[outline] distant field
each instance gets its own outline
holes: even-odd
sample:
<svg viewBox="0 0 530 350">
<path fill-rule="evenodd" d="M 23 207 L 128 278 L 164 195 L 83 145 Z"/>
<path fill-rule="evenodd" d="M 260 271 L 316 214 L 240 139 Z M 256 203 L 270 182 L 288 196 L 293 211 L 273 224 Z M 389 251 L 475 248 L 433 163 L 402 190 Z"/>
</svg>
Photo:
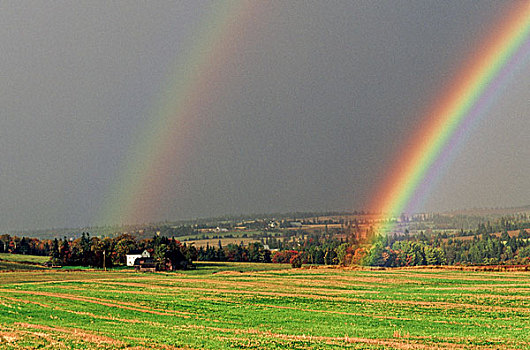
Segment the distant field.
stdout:
<svg viewBox="0 0 530 350">
<path fill-rule="evenodd" d="M 450 239 L 456 240 L 467 241 L 472 241 L 474 238 L 474 236 L 455 236 L 457 237 L 446 238 L 442 239 L 446 242 Z M 514 230 L 506 232 L 508 233 L 510 237 L 519 237 L 519 234 L 520 230 Z M 489 235 L 496 237 L 501 237 L 502 233 L 500 232 L 496 232 Z M 530 230 L 526 228 L 525 232 L 530 232 Z M 479 235 L 480 238 L 483 235 Z"/>
<path fill-rule="evenodd" d="M 0 260 L 15 262 L 29 263 L 38 264 L 42 264 L 50 260 L 49 256 L 24 255 L 18 254 L 0 253 Z"/>
<path fill-rule="evenodd" d="M 0 271 L 10 271 L 27 270 L 44 269 L 39 265 L 48 261 L 49 257 L 38 256 L 30 255 L 20 255 L 16 254 L 0 253 Z"/>
<path fill-rule="evenodd" d="M 18 271 L 37 270 L 44 269 L 44 267 L 37 265 L 20 263 L 5 261 L 0 261 L 0 272 L 3 271 Z"/>
<path fill-rule="evenodd" d="M 220 240 L 223 247 L 229 244 L 235 244 L 239 245 L 243 241 L 243 245 L 247 245 L 253 242 L 259 242 L 259 240 L 252 238 L 243 238 L 240 237 L 236 238 L 232 238 L 210 239 L 202 239 L 186 241 L 185 243 L 188 245 L 192 244 L 196 247 L 206 247 L 207 245 L 212 246 L 217 248 Z"/>
<path fill-rule="evenodd" d="M 501 273 L 434 270 L 348 270 L 328 268 L 312 269 L 291 269 L 285 265 L 237 263 L 200 263 L 197 270 L 174 273 L 141 274 L 128 271 L 65 271 L 47 270 L 39 272 L 0 273 L 0 348 L 106 348 L 173 349 L 344 349 L 530 349 L 530 272 Z"/>
<path fill-rule="evenodd" d="M 218 239 L 233 238 L 239 238 L 245 235 L 248 237 L 251 237 L 263 233 L 260 231 L 254 231 L 248 230 L 250 231 L 238 231 L 216 232 L 210 232 L 206 231 L 198 233 L 192 235 L 180 236 L 175 236 L 176 239 L 183 241 L 188 239 L 195 240 L 202 240 L 204 236 L 210 237 L 218 236 L 217 241 Z M 226 237 L 230 235 L 232 237 Z"/>
</svg>

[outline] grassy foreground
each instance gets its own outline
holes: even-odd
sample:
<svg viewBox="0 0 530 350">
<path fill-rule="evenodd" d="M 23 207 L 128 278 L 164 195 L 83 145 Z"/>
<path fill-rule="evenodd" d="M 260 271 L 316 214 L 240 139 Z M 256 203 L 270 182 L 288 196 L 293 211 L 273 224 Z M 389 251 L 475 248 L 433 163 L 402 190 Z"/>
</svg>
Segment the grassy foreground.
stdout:
<svg viewBox="0 0 530 350">
<path fill-rule="evenodd" d="M 197 270 L 177 274 L 173 273 L 140 274 L 128 271 L 62 271 L 50 270 L 0 273 L 0 348 L 138 348 L 227 349 L 231 348 L 268 349 L 393 349 L 498 349 L 530 349 L 530 272 L 476 272 L 433 270 L 395 270 L 289 269 L 285 266 L 269 264 L 200 264 Z"/>
</svg>

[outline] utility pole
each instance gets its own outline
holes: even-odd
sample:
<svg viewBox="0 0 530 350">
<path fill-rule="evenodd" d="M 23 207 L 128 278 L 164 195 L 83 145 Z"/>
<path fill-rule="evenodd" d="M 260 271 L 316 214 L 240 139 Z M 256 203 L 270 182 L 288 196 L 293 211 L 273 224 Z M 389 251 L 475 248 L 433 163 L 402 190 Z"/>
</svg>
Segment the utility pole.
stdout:
<svg viewBox="0 0 530 350">
<path fill-rule="evenodd" d="M 106 271 L 106 250 L 104 250 L 103 255 L 103 263 L 104 271 Z"/>
</svg>

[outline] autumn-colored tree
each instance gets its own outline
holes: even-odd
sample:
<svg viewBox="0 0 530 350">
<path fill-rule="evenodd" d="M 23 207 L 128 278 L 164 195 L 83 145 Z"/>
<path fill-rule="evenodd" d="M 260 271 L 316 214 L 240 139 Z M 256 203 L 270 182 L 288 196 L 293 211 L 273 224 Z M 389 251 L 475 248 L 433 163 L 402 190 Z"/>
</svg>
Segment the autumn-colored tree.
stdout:
<svg viewBox="0 0 530 350">
<path fill-rule="evenodd" d="M 352 259 L 352 264 L 357 265 L 363 265 L 364 263 L 364 259 L 366 258 L 367 254 L 367 252 L 365 248 L 360 247 L 356 249 L 355 250 Z"/>
</svg>

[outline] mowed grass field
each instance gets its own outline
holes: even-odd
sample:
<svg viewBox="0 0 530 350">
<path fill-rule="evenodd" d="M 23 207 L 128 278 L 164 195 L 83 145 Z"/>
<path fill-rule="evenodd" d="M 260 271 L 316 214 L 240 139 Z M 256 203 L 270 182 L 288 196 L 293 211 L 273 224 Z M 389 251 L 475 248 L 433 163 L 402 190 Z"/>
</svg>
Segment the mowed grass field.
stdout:
<svg viewBox="0 0 530 350">
<path fill-rule="evenodd" d="M 465 349 L 530 349 L 530 272 L 479 272 L 432 270 L 405 270 L 292 269 L 288 266 L 269 264 L 220 263 L 216 264 L 198 264 L 197 270 L 175 273 L 136 273 L 128 271 L 69 271 L 51 270 L 0 273 L 0 348 L 59 348 L 212 349 Z"/>
<path fill-rule="evenodd" d="M 22 255 L 4 253 L 0 253 L 0 271 L 10 271 L 27 270 L 44 269 L 40 265 L 48 261 L 50 258 L 46 256 Z"/>
</svg>

